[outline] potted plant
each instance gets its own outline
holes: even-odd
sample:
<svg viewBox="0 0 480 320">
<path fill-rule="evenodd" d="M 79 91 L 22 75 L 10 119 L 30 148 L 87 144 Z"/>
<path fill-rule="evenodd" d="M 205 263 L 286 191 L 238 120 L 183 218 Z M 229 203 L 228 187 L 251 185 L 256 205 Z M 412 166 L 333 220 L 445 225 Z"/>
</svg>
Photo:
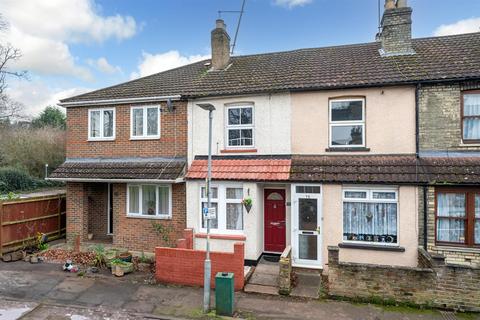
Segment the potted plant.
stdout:
<svg viewBox="0 0 480 320">
<path fill-rule="evenodd" d="M 133 268 L 133 263 L 129 262 L 126 262 L 119 259 L 115 259 L 111 261 L 112 270 L 112 274 L 114 274 L 118 276 L 123 276 L 123 274 L 127 274 L 128 273 L 133 272 L 134 266 Z M 121 271 L 119 270 L 120 268 L 121 270 Z"/>
<path fill-rule="evenodd" d="M 132 254 L 130 252 L 126 251 L 125 252 L 121 252 L 118 256 L 119 259 L 125 262 L 131 262 L 132 260 Z"/>
<path fill-rule="evenodd" d="M 252 207 L 253 202 L 251 198 L 249 197 L 242 199 L 242 204 L 243 204 L 247 212 L 248 213 L 249 213 Z"/>
<path fill-rule="evenodd" d="M 138 257 L 137 270 L 141 272 L 150 272 L 151 270 L 151 259 L 145 255 L 143 251 L 140 257 Z"/>
</svg>

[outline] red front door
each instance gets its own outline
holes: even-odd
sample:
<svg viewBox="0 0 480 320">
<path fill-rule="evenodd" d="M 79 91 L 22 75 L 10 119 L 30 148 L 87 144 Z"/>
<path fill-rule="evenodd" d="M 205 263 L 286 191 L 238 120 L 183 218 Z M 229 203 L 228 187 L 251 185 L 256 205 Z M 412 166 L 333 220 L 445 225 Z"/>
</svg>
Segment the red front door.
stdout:
<svg viewBox="0 0 480 320">
<path fill-rule="evenodd" d="M 286 219 L 285 196 L 285 190 L 277 189 L 264 189 L 264 250 L 270 252 L 277 252 L 281 253 L 286 247 Z"/>
</svg>

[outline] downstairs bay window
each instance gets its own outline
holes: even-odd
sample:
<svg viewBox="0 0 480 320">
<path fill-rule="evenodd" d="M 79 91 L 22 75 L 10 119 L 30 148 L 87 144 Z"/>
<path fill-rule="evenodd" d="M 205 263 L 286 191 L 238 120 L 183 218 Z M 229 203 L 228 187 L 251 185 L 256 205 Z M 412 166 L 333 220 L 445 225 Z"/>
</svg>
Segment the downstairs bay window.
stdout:
<svg viewBox="0 0 480 320">
<path fill-rule="evenodd" d="M 480 190 L 476 189 L 463 189 L 457 188 L 447 189 L 441 188 L 436 190 L 436 243 L 442 245 L 480 246 Z"/>
<path fill-rule="evenodd" d="M 135 184 L 129 184 L 127 187 L 127 216 L 149 218 L 160 218 L 169 219 L 172 215 L 171 198 L 172 194 L 170 185 Z"/>
<path fill-rule="evenodd" d="M 243 196 L 243 187 L 240 185 L 218 185 L 211 188 L 211 207 L 215 208 L 217 213 L 216 218 L 210 220 L 210 227 L 211 231 L 219 233 L 242 233 L 244 227 L 243 212 L 243 206 L 242 202 Z M 204 232 L 207 228 L 207 220 L 203 217 L 202 210 L 208 206 L 208 201 L 206 189 L 205 187 L 201 187 L 200 194 L 200 201 L 201 205 L 200 209 L 201 219 L 201 227 Z"/>
<path fill-rule="evenodd" d="M 398 245 L 398 193 L 397 189 L 384 188 L 380 189 L 372 188 L 345 188 L 343 191 L 343 241 L 388 245 Z"/>
</svg>

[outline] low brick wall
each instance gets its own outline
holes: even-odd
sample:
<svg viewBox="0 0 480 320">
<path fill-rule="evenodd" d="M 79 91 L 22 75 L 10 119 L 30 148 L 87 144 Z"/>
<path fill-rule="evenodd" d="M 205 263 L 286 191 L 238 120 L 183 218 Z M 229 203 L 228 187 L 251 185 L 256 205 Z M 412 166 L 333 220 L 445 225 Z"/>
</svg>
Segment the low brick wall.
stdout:
<svg viewBox="0 0 480 320">
<path fill-rule="evenodd" d="M 287 246 L 280 257 L 279 264 L 279 294 L 284 295 L 289 295 L 291 292 L 291 286 L 292 288 L 291 279 L 292 268 L 291 257 L 291 246 Z"/>
<path fill-rule="evenodd" d="M 328 275 L 328 295 L 336 297 L 345 297 L 354 299 L 390 301 L 458 310 L 475 311 L 480 311 L 480 270 L 471 267 L 446 264 L 443 257 L 437 256 L 430 257 L 423 249 L 419 249 L 419 268 L 374 265 L 342 262 L 339 261 L 339 247 L 328 247 L 328 253 L 329 268 Z"/>
<path fill-rule="evenodd" d="M 155 249 L 156 269 L 156 278 L 158 282 L 192 286 L 203 286 L 204 266 L 204 262 L 206 255 L 206 251 L 202 250 L 195 250 L 192 248 L 193 238 L 193 232 L 186 229 L 184 233 L 185 239 L 179 239 L 177 248 L 158 247 Z M 215 275 L 219 272 L 229 272 L 234 273 L 235 290 L 242 290 L 244 286 L 244 243 L 234 243 L 234 253 L 216 252 L 210 252 L 210 256 L 212 268 L 211 279 L 211 287 L 215 288 Z"/>
</svg>

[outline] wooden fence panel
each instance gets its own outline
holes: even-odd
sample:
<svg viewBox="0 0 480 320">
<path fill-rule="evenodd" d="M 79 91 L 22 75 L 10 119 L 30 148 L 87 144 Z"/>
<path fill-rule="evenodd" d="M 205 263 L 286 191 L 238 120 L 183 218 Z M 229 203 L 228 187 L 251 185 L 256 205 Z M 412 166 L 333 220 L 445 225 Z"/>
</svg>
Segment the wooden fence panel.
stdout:
<svg viewBox="0 0 480 320">
<path fill-rule="evenodd" d="M 66 198 L 65 193 L 51 196 L 29 198 L 0 202 L 0 255 L 4 253 L 13 251 L 23 247 L 33 242 L 38 233 L 43 233 L 48 235 L 49 240 L 53 240 L 65 236 L 66 226 Z"/>
</svg>

